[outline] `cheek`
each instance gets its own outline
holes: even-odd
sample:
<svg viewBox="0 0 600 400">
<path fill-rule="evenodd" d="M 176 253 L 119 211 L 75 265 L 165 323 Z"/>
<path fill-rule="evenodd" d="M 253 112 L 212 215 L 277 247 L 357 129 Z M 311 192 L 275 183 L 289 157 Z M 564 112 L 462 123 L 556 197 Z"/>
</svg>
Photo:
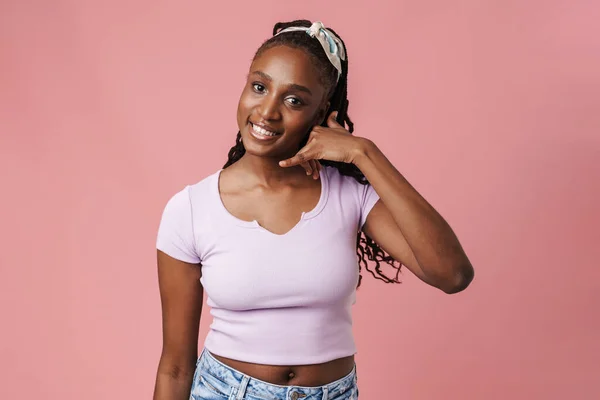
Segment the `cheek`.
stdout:
<svg viewBox="0 0 600 400">
<path fill-rule="evenodd" d="M 313 128 L 313 125 L 305 119 L 299 119 L 292 125 L 291 123 L 287 125 L 288 138 L 293 147 L 296 147 L 303 142 Z"/>
<path fill-rule="evenodd" d="M 308 133 L 314 127 L 314 123 L 315 117 L 314 112 L 306 113 L 307 114 L 301 113 L 303 115 L 297 114 L 290 118 L 289 125 L 294 127 L 294 132 L 303 135 Z"/>
<path fill-rule="evenodd" d="M 238 110 L 240 110 L 244 108 L 244 105 L 247 101 L 247 96 L 244 89 L 244 91 L 241 94 L 238 101 Z"/>
<path fill-rule="evenodd" d="M 246 93 L 246 89 L 242 93 L 238 102 L 237 114 L 238 122 L 244 122 L 241 120 L 245 120 L 248 116 L 248 113 L 252 106 L 251 97 Z"/>
</svg>

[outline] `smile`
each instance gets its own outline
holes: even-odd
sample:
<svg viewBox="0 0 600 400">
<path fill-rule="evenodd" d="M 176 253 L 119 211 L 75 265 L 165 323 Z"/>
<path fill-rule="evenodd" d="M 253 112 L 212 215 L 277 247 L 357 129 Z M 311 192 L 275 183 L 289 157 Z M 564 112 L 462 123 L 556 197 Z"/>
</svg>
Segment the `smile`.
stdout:
<svg viewBox="0 0 600 400">
<path fill-rule="evenodd" d="M 256 138 L 260 140 L 269 140 L 275 138 L 275 137 L 280 135 L 279 133 L 273 132 L 265 129 L 257 125 L 250 123 L 251 127 L 250 133 Z"/>
</svg>

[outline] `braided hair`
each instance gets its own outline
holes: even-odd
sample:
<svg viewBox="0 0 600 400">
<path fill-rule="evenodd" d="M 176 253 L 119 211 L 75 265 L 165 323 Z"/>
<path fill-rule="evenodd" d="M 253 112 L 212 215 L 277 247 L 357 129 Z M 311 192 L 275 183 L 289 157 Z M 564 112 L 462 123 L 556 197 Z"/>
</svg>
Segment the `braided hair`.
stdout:
<svg viewBox="0 0 600 400">
<path fill-rule="evenodd" d="M 260 46 L 255 54 L 254 59 L 260 56 L 264 51 L 277 46 L 285 46 L 304 50 L 312 59 L 314 65 L 320 73 L 320 82 L 328 89 L 328 97 L 331 103 L 326 115 L 338 110 L 337 121 L 340 125 L 345 126 L 350 133 L 354 131 L 354 126 L 347 113 L 349 102 L 347 98 L 347 86 L 348 64 L 347 58 L 341 61 L 342 71 L 338 81 L 338 72 L 328 59 L 320 43 L 303 31 L 291 31 L 275 36 L 278 32 L 289 27 L 309 27 L 313 24 L 307 20 L 297 20 L 289 22 L 281 22 L 274 25 L 273 32 L 274 36 L 267 40 Z M 401 264 L 387 254 L 367 235 L 360 230 L 357 235 L 357 251 L 359 270 L 359 287 L 362 280 L 362 267 L 368 270 L 374 277 L 387 283 L 400 283 L 398 278 L 401 268 Z M 325 160 L 318 160 L 322 165 L 335 167 L 342 175 L 351 177 L 364 185 L 369 184 L 362 172 L 353 164 L 344 163 Z M 227 168 L 239 160 L 245 153 L 240 131 L 238 132 L 235 144 L 228 153 L 228 159 L 223 168 Z M 382 263 L 386 263 L 396 271 L 392 276 L 387 275 L 382 269 Z M 374 270 L 369 267 L 368 261 L 373 261 L 375 265 Z M 307 144 L 308 136 L 300 144 L 300 148 Z M 340 38 L 331 28 L 326 28 L 330 31 Z M 341 41 L 345 51 L 345 45 L 340 37 Z M 324 120 L 322 126 L 327 126 Z"/>
</svg>

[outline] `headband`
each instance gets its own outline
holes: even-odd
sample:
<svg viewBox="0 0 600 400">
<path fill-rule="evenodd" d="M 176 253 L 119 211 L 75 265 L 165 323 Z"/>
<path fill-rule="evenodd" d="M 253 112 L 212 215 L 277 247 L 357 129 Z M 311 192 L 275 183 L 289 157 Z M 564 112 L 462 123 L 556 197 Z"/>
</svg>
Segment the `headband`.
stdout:
<svg viewBox="0 0 600 400">
<path fill-rule="evenodd" d="M 319 41 L 332 65 L 335 67 L 338 72 L 337 80 L 339 81 L 339 78 L 342 73 L 342 65 L 341 61 L 345 61 L 346 57 L 343 44 L 339 38 L 332 32 L 325 27 L 322 22 L 316 21 L 309 27 L 292 27 L 286 28 L 278 32 L 275 36 L 285 32 L 300 31 L 305 31 L 310 36 L 317 39 Z"/>
</svg>

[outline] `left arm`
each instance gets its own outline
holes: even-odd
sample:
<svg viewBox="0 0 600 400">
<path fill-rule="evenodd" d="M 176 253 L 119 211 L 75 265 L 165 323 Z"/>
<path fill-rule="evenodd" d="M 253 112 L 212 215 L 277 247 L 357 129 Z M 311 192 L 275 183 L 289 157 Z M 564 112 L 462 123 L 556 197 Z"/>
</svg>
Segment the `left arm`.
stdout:
<svg viewBox="0 0 600 400">
<path fill-rule="evenodd" d="M 381 199 L 371 211 L 363 228 L 364 232 L 369 236 L 385 251 L 406 267 L 423 281 L 448 293 L 455 293 L 464 290 L 473 279 L 474 270 L 456 236 L 447 222 L 410 184 L 391 163 L 374 143 L 366 139 L 355 137 L 357 144 L 352 162 L 361 170 Z"/>
<path fill-rule="evenodd" d="M 474 276 L 474 270 L 456 236 L 449 225 L 443 218 L 408 182 L 377 147 L 374 143 L 369 140 L 351 135 L 347 130 L 335 121 L 335 112 L 328 117 L 328 128 L 315 125 L 306 145 L 294 157 L 280 162 L 281 167 L 303 165 L 321 159 L 355 164 L 365 176 L 378 194 L 380 199 L 368 215 L 363 231 L 397 261 L 401 263 L 423 281 L 450 294 L 462 291 L 469 285 Z"/>
</svg>

